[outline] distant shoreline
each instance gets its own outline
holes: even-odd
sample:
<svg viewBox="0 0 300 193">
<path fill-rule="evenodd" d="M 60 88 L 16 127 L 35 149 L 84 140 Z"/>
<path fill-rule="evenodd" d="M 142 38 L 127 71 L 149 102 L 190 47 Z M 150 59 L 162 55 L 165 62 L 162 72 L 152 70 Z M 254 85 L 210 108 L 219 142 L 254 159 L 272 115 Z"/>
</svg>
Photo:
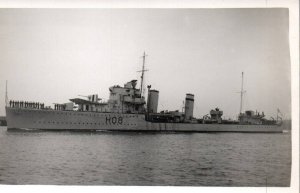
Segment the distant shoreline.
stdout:
<svg viewBox="0 0 300 193">
<path fill-rule="evenodd" d="M 0 126 L 7 126 L 6 117 L 4 116 L 0 116 Z"/>
</svg>

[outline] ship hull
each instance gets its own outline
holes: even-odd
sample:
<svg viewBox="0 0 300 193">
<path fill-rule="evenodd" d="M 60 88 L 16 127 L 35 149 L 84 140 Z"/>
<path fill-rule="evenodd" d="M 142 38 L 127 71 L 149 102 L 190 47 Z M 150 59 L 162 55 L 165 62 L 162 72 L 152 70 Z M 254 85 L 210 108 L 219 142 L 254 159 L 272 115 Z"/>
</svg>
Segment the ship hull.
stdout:
<svg viewBox="0 0 300 193">
<path fill-rule="evenodd" d="M 251 132 L 274 133 L 281 133 L 284 129 L 282 125 L 250 125 L 228 124 L 204 124 L 182 123 L 155 123 L 146 121 L 144 114 L 107 113 L 99 112 L 62 111 L 54 110 L 33 109 L 25 108 L 16 108 L 6 107 L 7 129 L 27 129 L 50 130 L 96 130 L 119 131 L 149 131 L 182 132 Z"/>
</svg>

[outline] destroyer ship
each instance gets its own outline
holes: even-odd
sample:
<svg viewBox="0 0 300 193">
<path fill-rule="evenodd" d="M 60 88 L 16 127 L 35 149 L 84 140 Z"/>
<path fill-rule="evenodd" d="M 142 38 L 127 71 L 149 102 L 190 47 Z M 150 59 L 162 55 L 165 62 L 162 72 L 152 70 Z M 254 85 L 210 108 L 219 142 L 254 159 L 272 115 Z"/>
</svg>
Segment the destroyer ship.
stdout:
<svg viewBox="0 0 300 193">
<path fill-rule="evenodd" d="M 228 120 L 222 119 L 223 111 L 218 108 L 213 109 L 206 115 L 201 118 L 196 118 L 193 116 L 194 102 L 194 95 L 190 93 L 186 94 L 183 111 L 164 111 L 158 112 L 159 91 L 152 89 L 150 85 L 147 86 L 147 101 L 143 93 L 143 81 L 145 69 L 145 54 L 144 52 L 141 74 L 141 81 L 140 88 L 137 88 L 137 80 L 132 80 L 126 83 L 122 86 L 116 85 L 109 88 L 109 99 L 105 102 L 100 99 L 97 94 L 89 95 L 85 99 L 79 98 L 72 98 L 69 102 L 61 104 L 54 104 L 54 106 L 47 106 L 43 103 L 11 100 L 8 103 L 7 90 L 6 93 L 6 117 L 8 130 L 17 129 L 50 130 L 69 130 L 88 131 L 92 130 L 101 131 L 142 131 L 187 132 L 262 132 L 266 133 L 279 132 L 283 132 L 282 121 L 277 112 L 277 119 L 266 119 L 264 113 L 255 112 L 250 110 L 242 112 L 243 88 L 243 72 L 242 77 L 240 112 L 237 120 Z"/>
</svg>

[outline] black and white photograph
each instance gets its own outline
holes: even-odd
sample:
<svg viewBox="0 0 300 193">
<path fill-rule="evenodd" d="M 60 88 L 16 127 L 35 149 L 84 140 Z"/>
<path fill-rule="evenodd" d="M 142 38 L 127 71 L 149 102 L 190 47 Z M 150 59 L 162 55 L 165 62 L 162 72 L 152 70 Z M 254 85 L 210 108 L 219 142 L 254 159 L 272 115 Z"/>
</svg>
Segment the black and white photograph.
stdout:
<svg viewBox="0 0 300 193">
<path fill-rule="evenodd" d="M 28 8 L 0 8 L 0 185 L 122 186 L 207 187 L 259 187 L 269 192 L 268 188 L 291 188 L 293 151 L 292 138 L 294 134 L 293 120 L 292 89 L 293 81 L 290 42 L 290 9 L 285 7 L 230 8 Z"/>
</svg>

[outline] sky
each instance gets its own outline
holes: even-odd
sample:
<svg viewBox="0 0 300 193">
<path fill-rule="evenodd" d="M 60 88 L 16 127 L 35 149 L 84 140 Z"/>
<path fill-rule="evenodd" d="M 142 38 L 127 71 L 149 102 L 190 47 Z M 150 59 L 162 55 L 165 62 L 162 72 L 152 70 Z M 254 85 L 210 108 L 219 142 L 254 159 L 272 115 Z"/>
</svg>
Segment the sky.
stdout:
<svg viewBox="0 0 300 193">
<path fill-rule="evenodd" d="M 159 90 L 159 110 L 181 110 L 183 101 L 186 93 L 193 93 L 195 97 L 194 116 L 198 118 L 208 114 L 210 110 L 219 107 L 224 113 L 223 118 L 230 118 L 235 119 L 239 112 L 240 104 L 241 74 L 244 71 L 244 88 L 246 92 L 244 96 L 243 110 L 257 110 L 266 114 L 267 118 L 276 116 L 278 107 L 286 119 L 291 117 L 291 71 L 289 45 L 289 16 L 288 9 L 273 8 L 263 9 L 242 9 L 0 9 L 0 100 L 0 115 L 5 115 L 5 81 L 8 80 L 8 99 L 42 102 L 49 106 L 55 103 L 63 103 L 79 95 L 99 94 L 104 100 L 108 99 L 109 87 L 113 85 L 123 86 L 126 82 L 136 78 L 140 82 L 140 75 L 137 71 L 141 69 L 143 51 L 147 53 L 146 62 L 145 85 L 152 85 L 153 89 Z"/>
</svg>

